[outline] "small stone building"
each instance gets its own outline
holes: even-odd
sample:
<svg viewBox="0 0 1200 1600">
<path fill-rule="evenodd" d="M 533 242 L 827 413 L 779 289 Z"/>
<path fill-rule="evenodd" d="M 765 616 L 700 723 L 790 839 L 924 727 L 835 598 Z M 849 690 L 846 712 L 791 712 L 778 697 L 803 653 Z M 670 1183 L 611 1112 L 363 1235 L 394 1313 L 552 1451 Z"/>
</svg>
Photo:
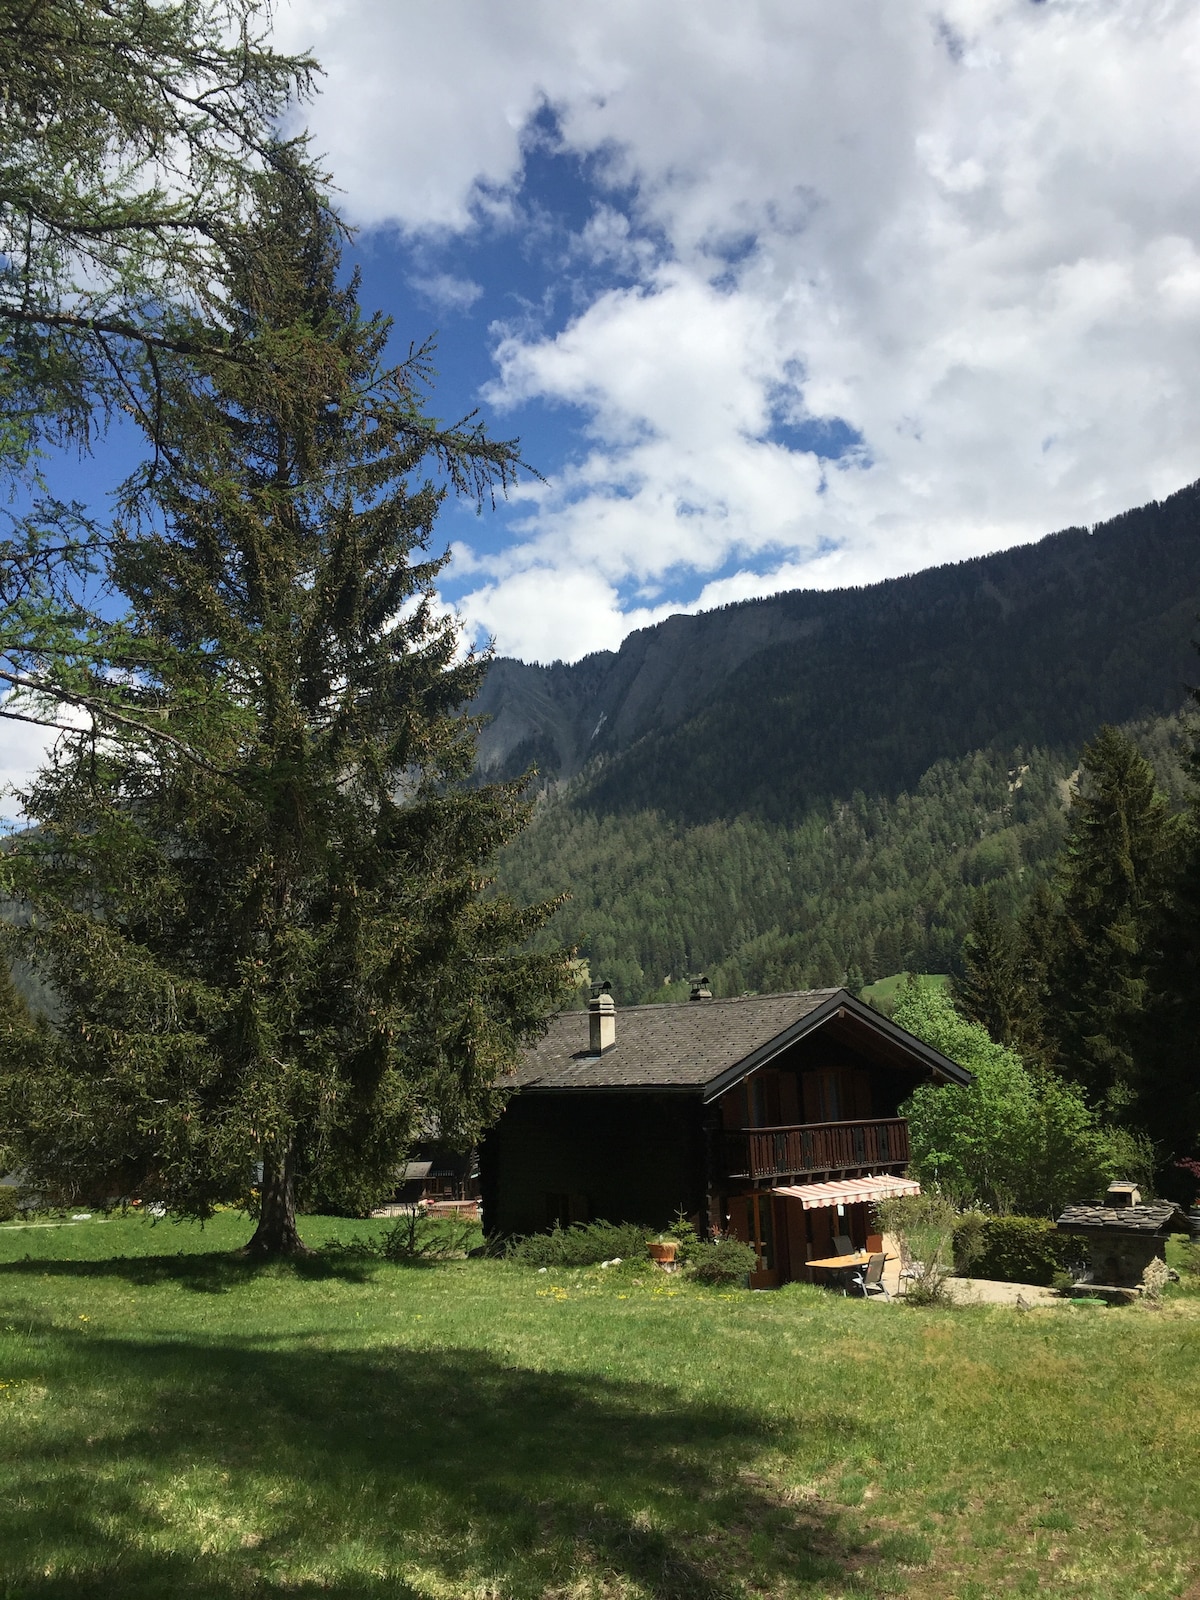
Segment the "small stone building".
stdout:
<svg viewBox="0 0 1200 1600">
<path fill-rule="evenodd" d="M 1164 1258 L 1166 1238 L 1173 1232 L 1191 1232 L 1188 1216 L 1172 1202 L 1141 1204 L 1139 1191 L 1130 1183 L 1111 1184 L 1103 1204 L 1068 1206 L 1057 1220 L 1058 1230 L 1080 1236 L 1091 1262 L 1093 1279 L 1097 1285 L 1133 1288 L 1139 1285 L 1146 1268 L 1155 1257 Z"/>
</svg>

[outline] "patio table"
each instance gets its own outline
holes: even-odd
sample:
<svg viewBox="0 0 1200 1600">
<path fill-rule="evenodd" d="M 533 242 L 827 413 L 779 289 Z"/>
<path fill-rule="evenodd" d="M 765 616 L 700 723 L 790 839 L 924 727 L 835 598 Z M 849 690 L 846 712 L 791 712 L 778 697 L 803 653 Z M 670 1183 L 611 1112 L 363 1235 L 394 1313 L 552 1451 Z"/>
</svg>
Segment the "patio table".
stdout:
<svg viewBox="0 0 1200 1600">
<path fill-rule="evenodd" d="M 869 1252 L 859 1250 L 851 1254 L 809 1260 L 806 1265 L 829 1275 L 824 1280 L 830 1287 L 839 1285 L 843 1294 L 848 1292 L 850 1271 L 865 1268 L 870 1259 Z"/>
</svg>

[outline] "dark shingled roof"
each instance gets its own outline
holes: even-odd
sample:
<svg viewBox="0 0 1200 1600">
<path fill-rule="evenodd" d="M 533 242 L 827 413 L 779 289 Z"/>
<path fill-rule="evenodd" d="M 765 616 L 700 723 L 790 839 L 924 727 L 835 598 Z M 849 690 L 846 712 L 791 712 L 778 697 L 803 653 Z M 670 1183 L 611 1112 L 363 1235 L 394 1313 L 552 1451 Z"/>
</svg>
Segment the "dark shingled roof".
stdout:
<svg viewBox="0 0 1200 1600">
<path fill-rule="evenodd" d="M 564 1012 L 551 1018 L 546 1035 L 528 1050 L 510 1082 L 517 1089 L 553 1090 L 631 1088 L 704 1089 L 740 1069 L 748 1071 L 821 1023 L 846 1012 L 915 1057 L 911 1065 L 964 1084 L 973 1081 L 971 1075 L 840 989 L 823 989 L 727 1000 L 714 1000 L 617 1008 L 615 1045 L 599 1057 L 589 1054 L 589 1020 L 586 1012 Z"/>
<path fill-rule="evenodd" d="M 1098 1205 L 1077 1205 L 1066 1208 L 1057 1220 L 1057 1227 L 1065 1231 L 1078 1232 L 1101 1231 L 1152 1234 L 1190 1230 L 1188 1219 L 1180 1208 L 1170 1202 L 1113 1207 Z"/>
</svg>

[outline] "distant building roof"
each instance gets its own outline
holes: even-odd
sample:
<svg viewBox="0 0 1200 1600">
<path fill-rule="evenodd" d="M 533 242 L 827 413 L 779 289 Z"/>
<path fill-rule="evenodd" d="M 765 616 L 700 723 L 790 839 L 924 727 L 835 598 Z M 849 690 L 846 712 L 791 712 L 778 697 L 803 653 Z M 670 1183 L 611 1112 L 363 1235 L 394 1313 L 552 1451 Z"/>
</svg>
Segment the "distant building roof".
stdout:
<svg viewBox="0 0 1200 1600">
<path fill-rule="evenodd" d="M 589 1020 L 586 1012 L 562 1012 L 551 1018 L 546 1035 L 527 1050 L 510 1083 L 520 1090 L 552 1091 L 634 1089 L 672 1089 L 702 1091 L 710 1098 L 811 1031 L 828 1026 L 851 1044 L 869 1039 L 898 1067 L 961 1084 L 970 1084 L 973 1075 L 841 989 L 822 989 L 727 1000 L 709 1000 L 619 1008 L 616 1013 L 616 1043 L 599 1056 L 589 1052 Z"/>
<path fill-rule="evenodd" d="M 1131 1234 L 1155 1234 L 1190 1230 L 1188 1218 L 1181 1208 L 1169 1202 L 1115 1207 L 1100 1205 L 1078 1205 L 1067 1207 L 1057 1220 L 1057 1228 L 1071 1232 L 1105 1232 Z"/>
</svg>

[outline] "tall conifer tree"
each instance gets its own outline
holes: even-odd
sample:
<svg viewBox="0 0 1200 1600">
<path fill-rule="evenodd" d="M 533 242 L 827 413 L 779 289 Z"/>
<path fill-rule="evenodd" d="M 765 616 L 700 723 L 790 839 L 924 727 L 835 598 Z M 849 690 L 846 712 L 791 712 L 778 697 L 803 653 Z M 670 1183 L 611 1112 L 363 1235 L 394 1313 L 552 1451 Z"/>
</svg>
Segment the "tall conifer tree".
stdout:
<svg viewBox="0 0 1200 1600">
<path fill-rule="evenodd" d="M 1160 913 L 1178 858 L 1181 823 L 1156 789 L 1153 769 L 1126 735 L 1106 725 L 1082 753 L 1080 787 L 1074 796 L 1059 868 L 1060 907 L 1053 930 L 1047 968 L 1045 1021 L 1052 1051 L 1065 1074 L 1082 1084 L 1096 1103 L 1107 1101 L 1117 1113 L 1137 1094 L 1139 1042 Z"/>
<path fill-rule="evenodd" d="M 260 0 L 22 0 L 0 13 L 0 387 L 0 467 L 27 464 L 27 446 L 41 434 L 63 430 L 88 435 L 94 408 L 129 399 L 125 384 L 132 346 L 179 345 L 181 330 L 168 328 L 167 309 L 182 302 L 206 307 L 221 330 L 220 245 L 243 212 L 257 172 L 270 155 L 274 126 L 292 96 L 306 92 L 316 67 L 310 58 L 278 55 L 268 44 L 269 7 Z M 192 329 L 191 338 L 210 345 L 222 334 Z"/>
<path fill-rule="evenodd" d="M 489 857 L 524 821 L 518 786 L 471 786 L 475 727 L 463 714 L 486 663 L 461 653 L 458 626 L 438 610 L 433 587 L 444 560 L 427 552 L 447 483 L 479 494 L 508 483 L 518 464 L 514 445 L 492 442 L 474 422 L 443 430 L 418 405 L 423 355 L 391 371 L 382 365 L 388 322 L 359 315 L 356 282 L 340 288 L 338 222 L 305 188 L 270 171 L 260 179 L 258 211 L 230 256 L 228 296 L 250 363 L 217 363 L 202 381 L 192 365 L 160 363 L 154 379 L 160 459 L 129 490 L 130 521 L 116 545 L 112 576 L 132 607 L 119 665 L 136 716 L 66 739 L 26 800 L 37 826 L 6 858 L 9 891 L 33 908 L 29 926 L 15 937 L 61 998 L 61 1012 L 32 1109 L 21 1063 L 8 1058 L 8 1105 L 21 1107 L 22 1160 L 33 1174 L 64 1184 L 131 1187 L 196 1216 L 250 1187 L 261 1162 L 261 1218 L 251 1248 L 265 1253 L 299 1248 L 293 1213 L 300 1184 L 364 1205 L 385 1187 L 409 1140 L 432 1129 L 467 1141 L 501 1104 L 504 1074 L 569 979 L 564 952 L 518 953 L 552 908 L 524 908 L 487 893 Z"/>
<path fill-rule="evenodd" d="M 1005 1046 L 1016 1044 L 1027 1005 L 1027 990 L 1022 969 L 1021 943 L 1016 925 L 999 912 L 993 895 L 986 886 L 975 895 L 971 928 L 963 947 L 964 974 L 951 982 L 953 1001 L 966 1018 L 984 1027 L 993 1040 Z"/>
<path fill-rule="evenodd" d="M 269 5 L 262 0 L 23 0 L 0 9 L 0 475 L 19 483 L 17 502 L 0 510 L 0 717 L 55 725 L 106 700 L 106 683 L 87 680 L 85 663 L 105 622 L 92 608 L 108 530 L 79 505 L 64 503 L 36 447 L 46 441 L 89 447 L 107 418 L 138 403 L 138 372 L 148 355 L 251 358 L 228 314 L 221 251 L 246 214 L 261 170 L 275 158 L 275 125 L 291 99 L 306 93 L 316 69 L 310 58 L 281 56 L 269 46 Z M 153 438 L 161 410 L 152 392 L 139 419 Z M 291 158 L 291 180 L 310 187 L 317 176 Z"/>
<path fill-rule="evenodd" d="M 1195 1191 L 1174 1163 L 1180 1158 L 1193 1161 L 1200 1156 L 1200 726 L 1192 728 L 1192 747 L 1185 762 L 1193 787 L 1183 828 L 1177 868 L 1161 910 L 1156 947 L 1149 974 L 1150 993 L 1142 1034 L 1143 1071 L 1138 1084 L 1144 1120 L 1171 1164 L 1164 1169 L 1164 1183 L 1187 1195 Z M 1193 699 L 1200 703 L 1200 691 L 1193 691 Z"/>
</svg>

